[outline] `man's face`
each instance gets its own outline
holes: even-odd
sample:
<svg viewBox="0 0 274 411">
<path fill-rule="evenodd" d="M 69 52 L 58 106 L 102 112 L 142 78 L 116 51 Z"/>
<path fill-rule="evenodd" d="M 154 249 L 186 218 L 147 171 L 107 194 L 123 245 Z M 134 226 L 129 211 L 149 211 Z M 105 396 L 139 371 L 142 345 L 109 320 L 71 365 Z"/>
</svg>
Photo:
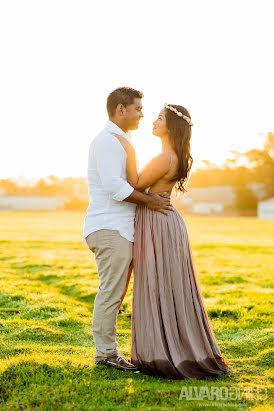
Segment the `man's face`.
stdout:
<svg viewBox="0 0 274 411">
<path fill-rule="evenodd" d="M 125 120 L 127 127 L 128 130 L 134 130 L 138 129 L 140 119 L 143 117 L 142 108 L 142 100 L 139 98 L 134 98 L 134 103 L 127 106 L 126 105 L 125 112 Z"/>
</svg>

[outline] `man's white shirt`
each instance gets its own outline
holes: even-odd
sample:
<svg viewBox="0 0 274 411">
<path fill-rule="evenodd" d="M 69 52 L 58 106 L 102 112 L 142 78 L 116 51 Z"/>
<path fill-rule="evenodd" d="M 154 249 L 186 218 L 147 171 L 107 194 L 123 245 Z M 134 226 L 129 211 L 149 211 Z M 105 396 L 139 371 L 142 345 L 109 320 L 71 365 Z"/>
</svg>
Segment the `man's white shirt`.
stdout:
<svg viewBox="0 0 274 411">
<path fill-rule="evenodd" d="M 86 244 L 85 238 L 91 233 L 101 229 L 107 229 L 118 230 L 122 236 L 132 242 L 134 241 L 134 221 L 136 204 L 124 201 L 135 189 L 127 182 L 126 175 L 126 166 L 127 154 L 118 139 L 112 133 L 119 134 L 131 142 L 131 137 L 129 133 L 124 133 L 116 124 L 109 120 L 104 130 L 98 134 L 90 144 L 88 162 L 88 189 L 90 200 L 84 222 L 83 243 Z"/>
</svg>

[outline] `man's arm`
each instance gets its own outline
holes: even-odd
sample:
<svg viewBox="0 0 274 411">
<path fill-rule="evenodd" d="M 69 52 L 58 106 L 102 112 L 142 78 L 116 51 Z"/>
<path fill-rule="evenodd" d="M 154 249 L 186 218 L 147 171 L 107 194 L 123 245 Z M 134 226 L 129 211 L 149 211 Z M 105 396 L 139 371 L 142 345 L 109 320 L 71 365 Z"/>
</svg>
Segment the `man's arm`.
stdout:
<svg viewBox="0 0 274 411">
<path fill-rule="evenodd" d="M 159 193 L 145 193 L 134 190 L 124 201 L 130 202 L 132 203 L 144 205 L 151 209 L 152 210 L 160 212 L 163 214 L 168 215 L 168 211 L 173 211 L 173 208 L 171 206 L 170 199 L 167 195 L 166 197 L 167 192 Z"/>
<path fill-rule="evenodd" d="M 97 141 L 95 148 L 95 152 L 98 172 L 103 186 L 105 190 L 111 194 L 113 199 L 117 201 L 122 201 L 126 198 L 132 193 L 134 189 L 126 180 L 122 178 L 122 168 L 124 152 L 124 149 L 116 138 L 110 134 L 111 135 L 104 136 L 101 140 Z"/>
</svg>

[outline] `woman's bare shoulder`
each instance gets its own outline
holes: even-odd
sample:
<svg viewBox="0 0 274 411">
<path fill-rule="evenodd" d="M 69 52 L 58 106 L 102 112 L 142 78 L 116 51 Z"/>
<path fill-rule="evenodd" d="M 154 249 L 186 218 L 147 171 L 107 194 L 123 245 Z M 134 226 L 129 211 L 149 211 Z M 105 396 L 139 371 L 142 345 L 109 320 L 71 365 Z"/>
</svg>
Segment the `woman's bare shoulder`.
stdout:
<svg viewBox="0 0 274 411">
<path fill-rule="evenodd" d="M 163 152 L 161 153 L 155 157 L 154 158 L 153 160 L 160 162 L 161 162 L 165 163 L 170 164 L 171 161 L 175 161 L 178 160 L 177 154 L 173 152 Z"/>
</svg>

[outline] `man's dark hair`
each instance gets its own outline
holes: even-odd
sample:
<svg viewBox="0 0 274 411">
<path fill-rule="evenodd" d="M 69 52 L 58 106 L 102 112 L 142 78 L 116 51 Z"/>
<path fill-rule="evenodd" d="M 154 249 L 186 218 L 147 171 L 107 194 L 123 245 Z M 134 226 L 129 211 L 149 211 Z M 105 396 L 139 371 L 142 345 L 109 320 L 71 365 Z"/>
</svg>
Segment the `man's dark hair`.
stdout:
<svg viewBox="0 0 274 411">
<path fill-rule="evenodd" d="M 122 104 L 125 107 L 131 104 L 133 104 L 134 100 L 134 98 L 140 98 L 140 99 L 144 97 L 143 93 L 139 91 L 129 87 L 122 87 L 116 89 L 109 94 L 107 100 L 107 109 L 109 117 L 113 117 L 113 116 L 118 105 L 118 104 Z"/>
</svg>

